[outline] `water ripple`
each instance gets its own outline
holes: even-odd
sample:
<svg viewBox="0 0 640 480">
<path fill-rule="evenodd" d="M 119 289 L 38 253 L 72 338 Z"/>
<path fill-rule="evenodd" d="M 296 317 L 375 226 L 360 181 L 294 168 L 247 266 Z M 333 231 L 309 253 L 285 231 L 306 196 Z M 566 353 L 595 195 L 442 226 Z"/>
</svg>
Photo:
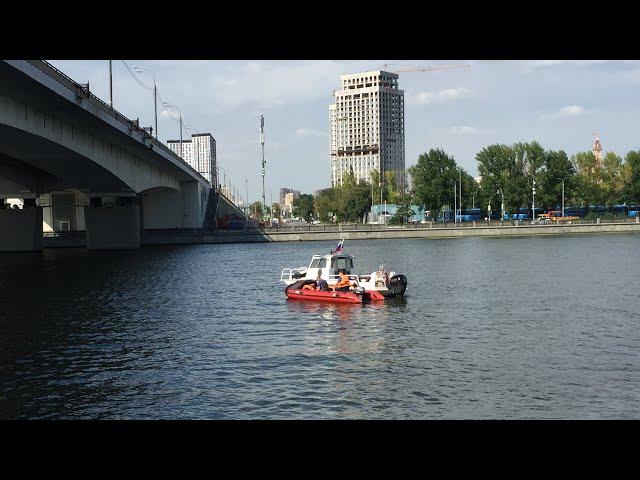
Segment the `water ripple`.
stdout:
<svg viewBox="0 0 640 480">
<path fill-rule="evenodd" d="M 640 301 L 635 288 L 640 261 L 637 235 L 582 236 L 573 237 L 378 241 L 347 242 L 347 250 L 356 256 L 359 271 L 373 271 L 381 262 L 409 276 L 407 298 L 379 305 L 336 305 L 286 301 L 277 278 L 282 267 L 305 265 L 311 254 L 330 250 L 335 242 L 247 245 L 207 245 L 145 248 L 137 252 L 90 252 L 80 249 L 47 250 L 41 255 L 0 255 L 0 418 L 208 418 L 212 419 L 299 418 L 453 418 L 637 418 L 640 413 L 640 370 L 638 364 Z"/>
</svg>

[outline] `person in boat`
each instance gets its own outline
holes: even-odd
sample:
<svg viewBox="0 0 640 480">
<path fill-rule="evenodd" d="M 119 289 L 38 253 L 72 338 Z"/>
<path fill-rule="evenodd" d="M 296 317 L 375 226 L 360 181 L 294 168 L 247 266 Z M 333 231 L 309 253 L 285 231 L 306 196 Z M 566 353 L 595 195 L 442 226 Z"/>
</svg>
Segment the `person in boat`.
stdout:
<svg viewBox="0 0 640 480">
<path fill-rule="evenodd" d="M 340 277 L 337 283 L 333 286 L 333 290 L 336 291 L 349 291 L 351 284 L 350 280 L 349 279 L 344 270 L 340 270 L 339 273 L 339 277 Z"/>
<path fill-rule="evenodd" d="M 327 282 L 321 277 L 322 273 L 322 270 L 318 270 L 318 274 L 316 280 L 316 290 L 319 291 L 329 291 L 329 287 Z"/>
<path fill-rule="evenodd" d="M 317 281 L 314 281 L 311 283 L 303 285 L 302 290 L 317 290 Z"/>
</svg>

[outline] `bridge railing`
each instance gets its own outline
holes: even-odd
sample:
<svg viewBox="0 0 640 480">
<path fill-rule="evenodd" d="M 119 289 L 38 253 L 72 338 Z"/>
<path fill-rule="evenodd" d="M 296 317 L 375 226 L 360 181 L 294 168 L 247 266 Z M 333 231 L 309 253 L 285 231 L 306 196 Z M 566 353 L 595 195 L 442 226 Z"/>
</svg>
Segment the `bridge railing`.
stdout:
<svg viewBox="0 0 640 480">
<path fill-rule="evenodd" d="M 26 60 L 26 62 L 46 75 L 60 83 L 76 94 L 80 98 L 84 98 L 89 101 L 93 102 L 94 106 L 127 126 L 130 130 L 138 133 L 143 137 L 143 141 L 149 142 L 156 147 L 160 148 L 174 157 L 191 170 L 198 175 L 203 176 L 178 155 L 162 142 L 158 140 L 143 128 L 139 127 L 139 122 L 130 119 L 126 116 L 115 109 L 90 91 L 89 84 L 79 84 L 67 75 L 45 60 Z"/>
</svg>

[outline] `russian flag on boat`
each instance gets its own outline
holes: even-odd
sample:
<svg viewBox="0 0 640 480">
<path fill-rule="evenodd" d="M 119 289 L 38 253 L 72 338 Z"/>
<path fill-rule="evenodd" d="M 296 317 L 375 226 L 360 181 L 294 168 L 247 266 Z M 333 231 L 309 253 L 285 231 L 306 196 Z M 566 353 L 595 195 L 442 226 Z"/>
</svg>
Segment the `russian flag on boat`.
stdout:
<svg viewBox="0 0 640 480">
<path fill-rule="evenodd" d="M 344 239 L 343 239 L 339 241 L 335 249 L 336 250 L 331 251 L 331 255 L 342 252 L 344 247 L 343 245 L 344 243 Z"/>
</svg>

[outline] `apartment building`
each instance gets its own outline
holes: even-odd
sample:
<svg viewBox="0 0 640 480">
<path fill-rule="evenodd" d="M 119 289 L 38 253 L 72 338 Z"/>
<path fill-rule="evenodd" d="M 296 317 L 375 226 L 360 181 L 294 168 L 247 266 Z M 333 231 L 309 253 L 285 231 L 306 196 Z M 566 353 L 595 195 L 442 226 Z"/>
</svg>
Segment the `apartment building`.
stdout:
<svg viewBox="0 0 640 480">
<path fill-rule="evenodd" d="M 404 105 L 404 92 L 398 88 L 398 74 L 378 70 L 341 76 L 341 89 L 333 92 L 334 103 L 329 106 L 330 134 L 330 166 L 331 186 L 337 186 L 342 184 L 345 173 L 352 171 L 357 181 L 370 181 L 372 171 L 376 170 L 385 176 L 387 172 L 394 171 L 397 182 L 404 182 L 405 178 Z"/>
</svg>

